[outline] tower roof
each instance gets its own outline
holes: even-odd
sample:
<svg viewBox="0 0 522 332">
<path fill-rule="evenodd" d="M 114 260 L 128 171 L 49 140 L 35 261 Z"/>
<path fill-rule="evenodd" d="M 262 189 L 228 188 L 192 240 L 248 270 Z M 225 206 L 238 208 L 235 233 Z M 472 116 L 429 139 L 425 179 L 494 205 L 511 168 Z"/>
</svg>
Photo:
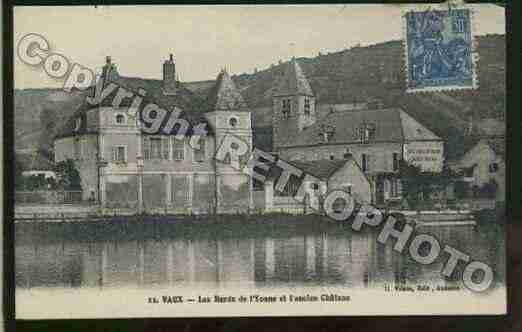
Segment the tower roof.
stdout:
<svg viewBox="0 0 522 332">
<path fill-rule="evenodd" d="M 280 79 L 276 87 L 274 94 L 274 96 L 299 95 L 303 95 L 312 96 L 314 95 L 309 83 L 300 66 L 296 60 L 294 58 L 287 64 L 284 76 Z"/>
<path fill-rule="evenodd" d="M 207 100 L 211 111 L 247 111 L 247 106 L 241 94 L 230 77 L 225 68 L 219 74 L 214 85 L 209 94 Z"/>
</svg>

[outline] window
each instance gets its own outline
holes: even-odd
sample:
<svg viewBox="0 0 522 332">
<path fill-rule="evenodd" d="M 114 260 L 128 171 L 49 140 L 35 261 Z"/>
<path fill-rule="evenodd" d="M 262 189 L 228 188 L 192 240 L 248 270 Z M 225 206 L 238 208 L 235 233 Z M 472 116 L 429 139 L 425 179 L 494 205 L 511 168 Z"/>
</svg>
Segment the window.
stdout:
<svg viewBox="0 0 522 332">
<path fill-rule="evenodd" d="M 369 155 L 365 154 L 362 154 L 362 159 L 361 163 L 362 167 L 362 171 L 366 173 L 367 171 L 368 173 L 370 169 L 369 164 L 370 160 Z"/>
<path fill-rule="evenodd" d="M 184 140 L 179 140 L 174 137 L 173 138 L 173 160 L 175 160 L 179 161 L 184 160 Z"/>
<path fill-rule="evenodd" d="M 158 159 L 169 160 L 169 144 L 168 137 L 144 137 L 142 143 L 143 141 L 143 155 L 145 160 Z"/>
<path fill-rule="evenodd" d="M 320 126 L 320 131 L 319 136 L 320 134 L 323 138 L 323 142 L 326 143 L 330 142 L 332 139 L 335 133 L 336 128 L 334 126 L 330 125 L 324 125 L 324 124 Z"/>
<path fill-rule="evenodd" d="M 358 131 L 358 135 L 361 142 L 362 143 L 370 143 L 368 142 L 375 139 L 375 135 L 376 129 L 375 125 L 370 123 L 364 123 L 359 126 Z"/>
<path fill-rule="evenodd" d="M 122 163 L 126 162 L 127 158 L 126 157 L 126 146 L 115 146 L 112 148 L 113 160 L 114 162 L 118 163 Z"/>
<path fill-rule="evenodd" d="M 81 155 L 81 142 L 78 138 L 74 140 L 74 147 L 73 145 L 74 153 L 74 159 L 80 159 Z"/>
<path fill-rule="evenodd" d="M 393 171 L 398 171 L 399 169 L 399 154 L 397 153 L 393 153 Z"/>
<path fill-rule="evenodd" d="M 189 178 L 185 176 L 173 175 L 172 178 L 172 187 L 171 185 L 172 194 L 171 192 L 172 202 L 175 207 L 183 207 L 190 202 L 189 191 Z"/>
<path fill-rule="evenodd" d="M 310 116 L 310 108 L 311 110 L 310 104 L 310 100 L 309 98 L 305 98 L 304 101 L 304 113 L 306 116 Z"/>
<path fill-rule="evenodd" d="M 161 157 L 161 142 L 162 144 L 161 138 L 156 138 L 156 137 L 150 139 L 150 153 L 151 159 L 160 159 Z"/>
<path fill-rule="evenodd" d="M 205 151 L 206 149 L 205 142 L 206 144 L 205 140 L 200 140 L 199 143 L 200 146 L 199 149 L 194 149 L 194 160 L 198 162 L 203 162 L 205 159 Z"/>
<path fill-rule="evenodd" d="M 489 166 L 489 172 L 492 173 L 496 173 L 498 170 L 498 163 L 491 163 Z"/>
<path fill-rule="evenodd" d="M 79 131 L 81 126 L 81 118 L 76 118 L 75 121 L 75 129 L 73 130 L 78 131 Z"/>
<path fill-rule="evenodd" d="M 343 154 L 344 159 L 348 159 L 352 157 L 352 155 L 349 149 L 346 149 L 346 151 L 344 155 Z"/>
<path fill-rule="evenodd" d="M 335 158 L 335 156 L 334 155 L 330 155 L 330 160 L 334 160 Z"/>
<path fill-rule="evenodd" d="M 115 118 L 116 125 L 117 124 L 122 125 L 126 123 L 126 119 L 124 115 L 122 114 L 117 114 Z"/>
<path fill-rule="evenodd" d="M 238 123 L 238 119 L 235 117 L 231 117 L 229 120 L 229 125 L 232 127 L 236 127 Z"/>
<path fill-rule="evenodd" d="M 462 169 L 462 171 L 465 177 L 473 177 L 474 175 L 474 170 L 476 165 L 473 165 L 473 166 L 465 168 Z"/>
<path fill-rule="evenodd" d="M 282 102 L 282 114 L 284 118 L 288 118 L 290 117 L 291 109 L 291 99 L 283 99 Z"/>
<path fill-rule="evenodd" d="M 464 33 L 466 30 L 466 18 L 460 15 L 456 15 L 452 17 L 452 29 L 453 33 Z"/>
<path fill-rule="evenodd" d="M 389 179 L 390 187 L 390 197 L 395 198 L 400 196 L 401 194 L 401 187 L 400 180 L 398 179 L 391 179 L 390 181 Z"/>
</svg>

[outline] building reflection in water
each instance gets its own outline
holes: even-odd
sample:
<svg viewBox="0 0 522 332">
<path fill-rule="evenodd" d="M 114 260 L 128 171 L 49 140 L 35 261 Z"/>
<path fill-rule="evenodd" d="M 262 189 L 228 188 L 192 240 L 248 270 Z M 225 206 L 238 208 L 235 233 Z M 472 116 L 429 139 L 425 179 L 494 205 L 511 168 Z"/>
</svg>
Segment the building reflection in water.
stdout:
<svg viewBox="0 0 522 332">
<path fill-rule="evenodd" d="M 16 285 L 21 288 L 42 287 L 141 287 L 164 286 L 170 287 L 187 286 L 203 283 L 208 287 L 249 287 L 282 286 L 292 284 L 331 285 L 342 285 L 348 287 L 376 287 L 385 283 L 421 283 L 436 280 L 439 285 L 442 281 L 439 272 L 442 267 L 442 261 L 428 266 L 416 264 L 406 257 L 392 250 L 394 240 L 384 246 L 376 242 L 377 234 L 342 232 L 320 232 L 278 237 L 276 233 L 270 236 L 245 238 L 206 238 L 178 239 L 174 238 L 125 241 L 98 241 L 88 242 L 68 241 L 44 243 L 37 241 L 24 241 L 16 246 Z M 503 244 L 479 235 L 474 228 L 448 228 L 440 227 L 431 232 L 442 242 L 464 245 L 469 252 L 476 254 L 500 269 L 500 281 L 504 274 Z"/>
</svg>

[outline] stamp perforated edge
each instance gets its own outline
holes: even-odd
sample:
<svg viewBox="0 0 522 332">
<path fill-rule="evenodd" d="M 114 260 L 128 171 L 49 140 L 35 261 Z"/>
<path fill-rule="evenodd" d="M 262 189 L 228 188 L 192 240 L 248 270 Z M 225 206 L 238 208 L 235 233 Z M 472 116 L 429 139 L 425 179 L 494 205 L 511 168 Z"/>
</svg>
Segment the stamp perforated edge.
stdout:
<svg viewBox="0 0 522 332">
<path fill-rule="evenodd" d="M 446 3 L 425 5 L 416 5 L 403 10 L 401 15 L 402 21 L 402 41 L 403 47 L 405 82 L 406 93 L 438 92 L 443 91 L 470 90 L 475 90 L 479 88 L 478 73 L 478 63 L 479 59 L 478 48 L 478 41 L 476 37 L 477 28 L 475 18 L 475 11 L 473 7 L 465 4 L 451 4 L 451 10 L 461 9 L 465 9 L 469 11 L 470 26 L 471 44 L 472 76 L 472 82 L 471 86 L 457 86 L 453 85 L 433 87 L 417 88 L 409 88 L 409 62 L 408 51 L 407 28 L 407 14 L 411 12 L 424 12 L 428 10 L 449 10 L 449 5 L 447 1 Z"/>
</svg>

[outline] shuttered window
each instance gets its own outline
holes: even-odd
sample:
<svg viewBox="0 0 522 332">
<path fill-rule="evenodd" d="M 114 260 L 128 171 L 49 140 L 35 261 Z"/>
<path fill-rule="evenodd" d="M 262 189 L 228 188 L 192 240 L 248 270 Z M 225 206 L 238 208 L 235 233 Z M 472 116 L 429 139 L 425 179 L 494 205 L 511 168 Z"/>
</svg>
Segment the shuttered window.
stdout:
<svg viewBox="0 0 522 332">
<path fill-rule="evenodd" d="M 184 160 L 184 140 L 179 140 L 174 137 L 172 138 L 173 150 L 173 160 L 175 160 L 179 161 Z"/>
<path fill-rule="evenodd" d="M 306 116 L 310 116 L 310 108 L 311 110 L 310 104 L 310 100 L 309 98 L 305 98 L 304 101 L 304 113 Z"/>
<path fill-rule="evenodd" d="M 144 137 L 142 141 L 143 149 L 143 156 L 145 160 L 158 159 L 169 160 L 169 142 L 168 137 Z"/>
<path fill-rule="evenodd" d="M 393 171 L 398 171 L 399 169 L 399 154 L 397 153 L 393 153 Z"/>
<path fill-rule="evenodd" d="M 365 172 L 369 172 L 370 170 L 370 156 L 367 154 L 362 154 L 361 166 L 364 173 Z"/>
<path fill-rule="evenodd" d="M 288 118 L 290 117 L 291 109 L 291 99 L 283 99 L 282 102 L 282 112 L 283 118 Z"/>
<path fill-rule="evenodd" d="M 206 144 L 205 140 L 200 140 L 199 143 L 200 146 L 199 149 L 194 149 L 194 160 L 198 162 L 202 162 L 205 160 L 206 150 Z"/>
<path fill-rule="evenodd" d="M 112 149 L 112 153 L 113 161 L 116 162 L 126 162 L 127 160 L 126 146 L 114 146 Z"/>
</svg>

